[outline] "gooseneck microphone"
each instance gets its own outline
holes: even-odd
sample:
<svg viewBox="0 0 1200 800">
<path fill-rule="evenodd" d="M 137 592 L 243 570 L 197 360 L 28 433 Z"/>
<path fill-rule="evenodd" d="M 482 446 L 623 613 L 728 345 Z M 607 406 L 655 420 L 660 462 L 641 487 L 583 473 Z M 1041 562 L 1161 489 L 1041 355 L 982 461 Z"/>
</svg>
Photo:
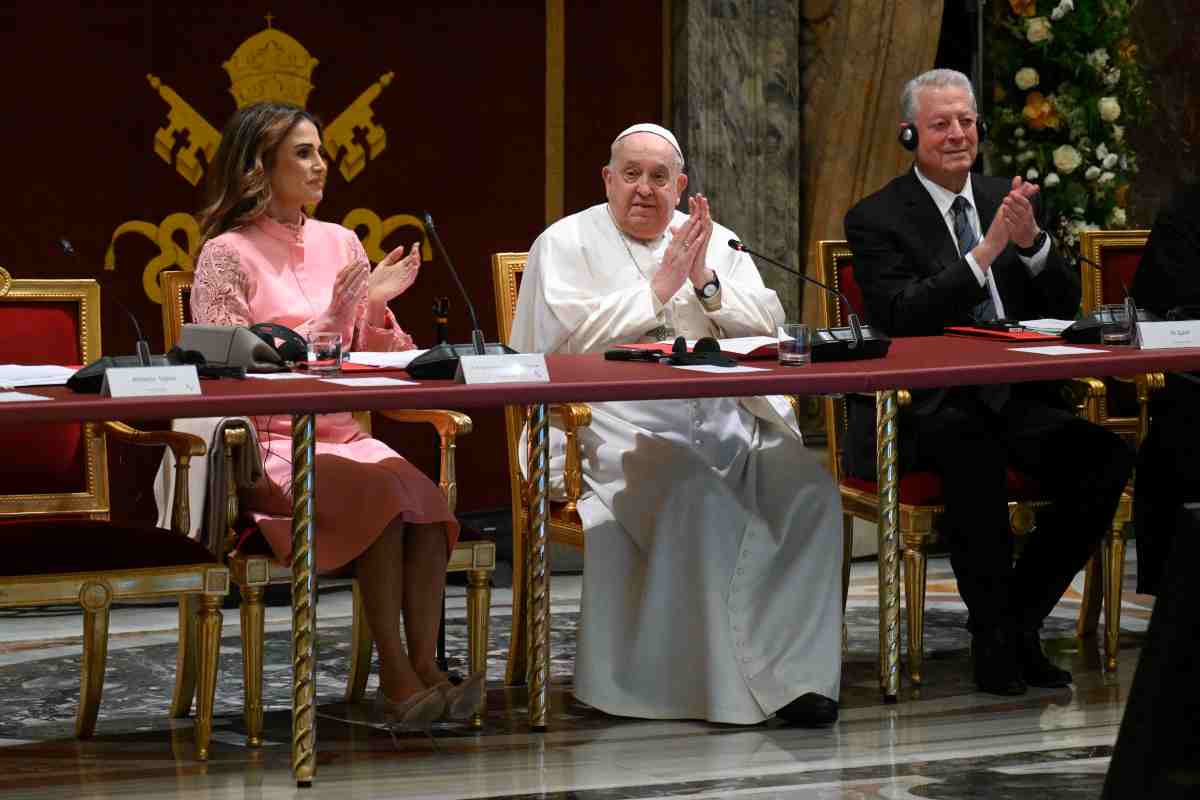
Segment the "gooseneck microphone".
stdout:
<svg viewBox="0 0 1200 800">
<path fill-rule="evenodd" d="M 476 355 L 486 355 L 485 339 L 478 322 L 476 312 L 447 251 L 442 242 L 429 212 L 424 212 L 424 218 L 425 226 L 441 256 L 444 260 L 466 304 L 472 325 L 472 344 Z"/>
<path fill-rule="evenodd" d="M 114 302 L 127 315 L 133 326 L 137 338 L 135 347 L 138 360 L 140 366 L 153 366 L 153 361 L 149 344 L 144 337 L 136 316 L 119 300 L 113 297 Z M 56 243 L 64 255 L 71 257 L 75 257 L 77 253 L 71 241 L 64 236 L 58 239 Z"/>
<path fill-rule="evenodd" d="M 847 320 L 852 339 L 846 346 L 851 350 L 856 350 L 863 346 L 864 339 L 861 322 L 853 306 L 845 294 L 778 261 L 761 253 L 752 250 L 736 239 L 730 239 L 728 244 L 732 249 L 742 252 L 763 260 L 782 270 L 798 277 L 818 287 L 840 299 L 845 304 L 848 313 Z"/>
</svg>

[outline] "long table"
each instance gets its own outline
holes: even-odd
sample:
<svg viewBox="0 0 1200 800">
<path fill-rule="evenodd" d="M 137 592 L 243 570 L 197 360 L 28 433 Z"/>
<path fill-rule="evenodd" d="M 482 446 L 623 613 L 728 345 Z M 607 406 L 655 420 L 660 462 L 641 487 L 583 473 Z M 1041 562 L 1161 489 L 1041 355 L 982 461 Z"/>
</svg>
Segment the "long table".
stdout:
<svg viewBox="0 0 1200 800">
<path fill-rule="evenodd" d="M 604 361 L 599 355 L 547 356 L 551 382 L 539 384 L 458 385 L 448 381 L 423 381 L 413 386 L 351 387 L 311 380 L 265 381 L 204 381 L 201 396 L 116 399 L 74 394 L 60 387 L 25 390 L 52 400 L 0 403 L 0 423 L 157 419 L 233 415 L 290 414 L 293 421 L 293 720 L 292 765 L 297 784 L 310 785 L 315 775 L 315 559 L 313 543 L 315 415 L 320 413 L 430 407 L 465 409 L 520 405 L 529 407 L 531 475 L 528 542 L 524 575 L 530 722 L 535 729 L 546 729 L 549 685 L 549 569 L 546 541 L 548 405 L 557 402 L 589 402 L 783 394 L 815 395 L 873 391 L 877 399 L 879 464 L 880 685 L 886 699 L 895 700 L 899 692 L 899 601 L 898 490 L 896 430 L 897 390 L 1068 378 L 1133 375 L 1147 371 L 1200 370 L 1200 348 L 1153 351 L 1098 347 L 1086 355 L 1050 356 L 1019 352 L 1009 343 L 942 337 L 896 339 L 887 359 L 781 368 L 770 362 L 751 362 L 763 371 L 704 374 L 653 364 Z"/>
</svg>

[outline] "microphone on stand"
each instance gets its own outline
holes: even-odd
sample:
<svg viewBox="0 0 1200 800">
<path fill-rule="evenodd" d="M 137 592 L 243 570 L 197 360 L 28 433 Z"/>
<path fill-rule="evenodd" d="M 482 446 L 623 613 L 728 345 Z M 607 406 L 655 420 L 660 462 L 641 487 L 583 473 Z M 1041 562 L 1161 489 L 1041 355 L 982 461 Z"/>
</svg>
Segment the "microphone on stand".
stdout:
<svg viewBox="0 0 1200 800">
<path fill-rule="evenodd" d="M 854 360 L 884 357 L 890 347 L 890 339 L 882 333 L 862 324 L 851 302 L 845 294 L 770 257 L 750 249 L 737 239 L 730 239 L 728 245 L 733 249 L 763 260 L 818 287 L 839 299 L 846 307 L 848 328 L 827 328 L 830 338 L 814 337 L 812 344 L 812 357 L 814 361 Z M 848 331 L 849 339 L 838 337 L 838 331 Z"/>
<path fill-rule="evenodd" d="M 1105 324 L 1114 322 L 1112 308 L 1101 307 L 1095 309 L 1086 316 L 1077 320 L 1062 331 L 1061 336 L 1065 341 L 1075 344 L 1101 344 L 1101 330 Z M 1131 337 L 1137 337 L 1136 322 L 1148 322 L 1161 321 L 1157 315 L 1144 309 L 1138 309 L 1123 277 L 1117 272 L 1117 277 L 1122 287 L 1124 299 L 1124 310 L 1127 319 L 1131 320 L 1130 329 Z M 1080 253 L 1076 253 L 1077 260 L 1088 264 L 1102 274 L 1113 274 L 1111 270 Z"/>
<path fill-rule="evenodd" d="M 437 231 L 431 215 L 427 211 L 424 215 L 425 227 L 441 257 L 445 262 L 466 305 L 472 326 L 472 344 L 456 345 L 439 343 L 409 363 L 405 370 L 410 376 L 420 379 L 454 379 L 458 370 L 460 356 L 516 353 L 513 349 L 498 343 L 486 343 L 474 307 Z"/>
</svg>

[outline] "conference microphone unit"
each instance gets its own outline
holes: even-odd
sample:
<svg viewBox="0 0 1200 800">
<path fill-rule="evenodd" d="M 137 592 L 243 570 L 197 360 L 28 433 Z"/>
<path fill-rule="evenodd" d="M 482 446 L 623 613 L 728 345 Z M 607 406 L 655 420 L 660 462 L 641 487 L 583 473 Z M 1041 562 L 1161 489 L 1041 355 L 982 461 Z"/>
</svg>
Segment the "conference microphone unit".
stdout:
<svg viewBox="0 0 1200 800">
<path fill-rule="evenodd" d="M 1064 340 L 1073 344 L 1100 344 L 1102 327 L 1116 322 L 1112 307 L 1100 307 L 1076 321 L 1062 331 L 1061 335 Z M 1118 275 L 1122 287 L 1124 299 L 1124 313 L 1127 319 L 1135 318 L 1140 322 L 1154 322 L 1163 321 L 1157 315 L 1144 309 L 1138 309 L 1123 278 Z M 1079 260 L 1090 265 L 1102 274 L 1110 272 L 1105 267 L 1080 253 L 1076 255 Z"/>
<path fill-rule="evenodd" d="M 820 288 L 845 304 L 848 312 L 846 327 L 817 329 L 814 333 L 811 344 L 811 357 L 814 362 L 828 362 L 882 358 L 889 352 L 891 340 L 885 333 L 862 323 L 849 300 L 843 293 L 768 256 L 750 249 L 737 239 L 730 239 L 728 245 L 733 249 L 763 260 L 780 269 Z"/>
<path fill-rule="evenodd" d="M 425 227 L 441 257 L 444 261 L 466 305 L 472 326 L 472 340 L 470 344 L 453 345 L 444 343 L 436 345 L 409 363 L 405 371 L 412 377 L 419 379 L 455 379 L 460 357 L 464 355 L 494 355 L 516 353 L 513 349 L 498 343 L 485 343 L 484 335 L 479 325 L 476 312 L 434 224 L 431 214 L 425 212 L 424 217 Z"/>
</svg>

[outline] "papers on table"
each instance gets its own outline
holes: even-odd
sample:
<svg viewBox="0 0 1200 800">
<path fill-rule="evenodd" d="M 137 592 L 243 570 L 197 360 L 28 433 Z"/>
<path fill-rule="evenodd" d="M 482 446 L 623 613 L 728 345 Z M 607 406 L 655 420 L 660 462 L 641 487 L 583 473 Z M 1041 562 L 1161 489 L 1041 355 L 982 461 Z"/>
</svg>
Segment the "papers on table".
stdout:
<svg viewBox="0 0 1200 800">
<path fill-rule="evenodd" d="M 18 365 L 8 364 L 0 366 L 0 389 L 8 389 L 20 387 L 33 386 L 65 385 L 67 381 L 77 370 L 73 368 L 54 365 Z"/>
<path fill-rule="evenodd" d="M 418 385 L 416 382 L 381 376 L 368 376 L 366 377 L 334 378 L 322 378 L 321 382 L 354 387 L 363 386 L 365 387 L 384 386 Z"/>
<path fill-rule="evenodd" d="M 723 367 L 711 365 L 699 365 L 677 366 L 673 368 L 708 373 L 726 374 L 744 372 L 766 371 L 764 368 L 743 366 L 727 367 Z"/>
<path fill-rule="evenodd" d="M 377 367 L 384 367 L 402 369 L 407 367 L 412 360 L 428 351 L 426 350 L 409 350 L 405 351 L 379 352 L 349 352 L 345 360 L 358 364 Z"/>
<path fill-rule="evenodd" d="M 1027 329 L 1045 333 L 1058 335 L 1069 326 L 1073 324 L 1074 320 L 1048 319 L 1023 320 L 1019 323 Z"/>
<path fill-rule="evenodd" d="M 1047 346 L 1025 347 L 1009 348 L 1013 351 L 1055 356 L 1062 355 L 1093 354 L 1100 354 L 1108 352 L 1102 349 L 1078 347 L 1063 345 L 1051 345 Z"/>
<path fill-rule="evenodd" d="M 4 391 L 0 393 L 0 402 L 16 402 L 35 401 L 50 400 L 51 398 L 43 396 L 21 392 L 9 391 Z"/>
<path fill-rule="evenodd" d="M 310 378 L 318 377 L 314 374 L 302 372 L 277 372 L 275 373 L 247 373 L 246 377 L 249 378 L 267 380 L 311 379 Z"/>
</svg>

